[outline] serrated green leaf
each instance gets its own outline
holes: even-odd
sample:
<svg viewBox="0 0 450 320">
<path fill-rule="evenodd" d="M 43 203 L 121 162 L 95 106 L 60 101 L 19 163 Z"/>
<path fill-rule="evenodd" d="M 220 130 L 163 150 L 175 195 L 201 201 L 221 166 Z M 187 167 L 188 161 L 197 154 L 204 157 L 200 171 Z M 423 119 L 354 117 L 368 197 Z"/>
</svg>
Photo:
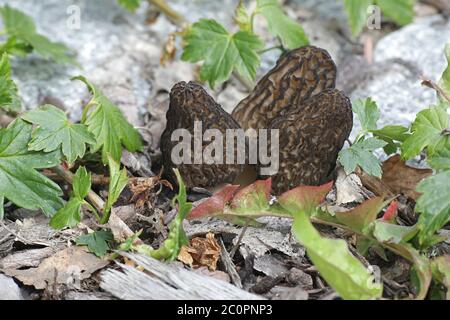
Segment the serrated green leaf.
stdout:
<svg viewBox="0 0 450 320">
<path fill-rule="evenodd" d="M 445 48 L 445 55 L 447 62 L 447 66 L 443 73 L 441 78 L 438 83 L 439 85 L 443 90 L 447 96 L 450 96 L 450 44 L 447 44 Z M 439 98 L 443 101 L 445 101 L 448 105 L 448 101 L 447 101 L 442 97 Z"/>
<path fill-rule="evenodd" d="M 1 58 L 0 61 L 0 76 L 7 78 L 10 78 L 11 74 L 11 70 L 10 63 L 8 55 L 9 54 L 3 53 Z"/>
<path fill-rule="evenodd" d="M 84 199 L 87 195 L 89 191 L 91 188 L 91 174 L 87 171 L 85 167 L 79 167 L 73 179 L 73 190 L 74 196 L 81 198 L 79 199 Z"/>
<path fill-rule="evenodd" d="M 396 23 L 401 26 L 411 23 L 413 21 L 414 13 L 414 6 L 415 0 L 376 0 L 377 5 L 381 8 L 383 14 L 390 18 Z"/>
<path fill-rule="evenodd" d="M 68 228 L 72 228 L 76 226 L 80 223 L 82 216 L 82 205 L 84 204 L 89 205 L 84 199 L 87 195 L 91 187 L 91 176 L 84 167 L 79 167 L 76 173 L 73 177 L 72 188 L 73 186 L 73 193 L 70 198 L 66 205 L 57 211 L 50 221 L 50 226 L 58 230 L 68 227 Z"/>
<path fill-rule="evenodd" d="M 374 282 L 374 277 L 349 250 L 347 244 L 344 240 L 327 239 L 321 236 L 311 223 L 306 212 L 301 211 L 294 217 L 293 228 L 293 232 L 298 241 L 306 248 L 307 254 L 318 270 L 320 274 L 335 291 L 344 299 L 354 300 L 373 299 L 381 297 L 382 291 L 382 284 Z"/>
<path fill-rule="evenodd" d="M 369 174 L 380 178 L 382 174 L 380 160 L 372 154 L 376 149 L 383 148 L 387 143 L 379 139 L 371 137 L 365 140 L 359 141 L 350 147 L 346 149 L 341 150 L 339 154 L 339 162 L 343 165 L 345 170 L 347 174 L 354 172 L 357 166 L 360 166 L 362 170 Z"/>
<path fill-rule="evenodd" d="M 402 145 L 398 142 L 403 142 L 410 136 L 409 129 L 403 126 L 397 125 L 388 125 L 380 129 L 371 131 L 374 137 L 376 137 L 386 142 L 388 144 L 384 148 L 385 153 L 388 155 L 398 152 L 397 151 Z"/>
<path fill-rule="evenodd" d="M 3 196 L 17 205 L 21 207 L 33 210 L 41 209 L 45 214 L 49 216 L 62 206 L 62 200 L 59 198 L 62 193 L 58 185 L 35 170 L 37 169 L 50 168 L 56 166 L 60 161 L 60 152 L 54 152 L 48 153 L 28 151 L 28 143 L 31 138 L 32 125 L 20 119 L 16 119 L 6 128 L 0 129 L 0 196 Z"/>
<path fill-rule="evenodd" d="M 109 243 L 113 241 L 114 237 L 110 231 L 100 230 L 95 232 L 80 236 L 76 240 L 76 244 L 80 246 L 87 245 L 90 252 L 94 253 L 97 257 L 104 257 L 110 248 Z"/>
<path fill-rule="evenodd" d="M 139 8 L 141 4 L 141 0 L 118 0 L 119 4 L 121 5 L 128 10 L 133 12 Z"/>
<path fill-rule="evenodd" d="M 275 36 L 280 38 L 283 46 L 289 49 L 293 49 L 308 45 L 309 41 L 303 29 L 300 24 L 293 20 L 284 13 L 281 6 L 277 0 L 257 0 L 257 11 L 261 13 L 266 19 L 268 23 L 270 32 Z"/>
<path fill-rule="evenodd" d="M 240 0 L 235 10 L 235 14 L 234 19 L 236 23 L 241 31 L 245 31 L 252 32 L 252 25 L 251 18 L 243 0 Z"/>
<path fill-rule="evenodd" d="M 30 46 L 41 56 L 46 59 L 51 59 L 59 63 L 68 63 L 77 64 L 75 59 L 71 55 L 70 49 L 63 44 L 50 41 L 48 38 L 37 33 L 35 25 L 31 17 L 16 9 L 14 9 L 8 6 L 0 7 L 0 13 L 2 17 L 5 30 L 8 35 L 14 38 L 13 41 L 16 42 L 18 41 L 22 43 Z"/>
<path fill-rule="evenodd" d="M 56 213 L 51 219 L 49 224 L 53 229 L 60 230 L 66 228 L 72 228 L 77 226 L 80 222 L 82 217 L 81 210 L 83 204 L 83 200 L 77 197 L 73 197 L 66 203 L 64 207 L 60 208 Z"/>
<path fill-rule="evenodd" d="M 86 84 L 93 96 L 89 106 L 93 107 L 95 104 L 95 109 L 88 114 L 86 118 L 81 121 L 88 126 L 88 130 L 94 135 L 96 142 L 91 151 L 95 152 L 102 149 L 102 163 L 107 164 L 109 154 L 116 162 L 120 161 L 122 152 L 122 144 L 128 150 L 132 152 L 141 150 L 142 146 L 142 141 L 139 133 L 132 125 L 128 123 L 124 116 L 118 107 L 111 102 L 101 91 L 84 77 L 79 76 L 72 79 L 81 81 Z"/>
<path fill-rule="evenodd" d="M 427 164 L 435 170 L 450 170 L 450 159 L 449 157 L 445 157 L 435 156 L 437 157 L 432 157 L 427 159 Z"/>
<path fill-rule="evenodd" d="M 21 102 L 17 92 L 17 87 L 11 78 L 11 70 L 8 55 L 4 52 L 0 60 L 0 107 L 7 111 L 18 112 L 21 110 Z"/>
<path fill-rule="evenodd" d="M 203 81 L 208 81 L 211 87 L 214 88 L 216 84 L 228 80 L 233 70 L 237 70 L 238 73 L 248 79 L 253 80 L 256 75 L 256 71 L 260 64 L 260 58 L 257 52 L 263 45 L 260 39 L 254 34 L 247 31 L 240 31 L 234 34 L 230 34 L 223 26 L 214 20 L 208 19 L 202 19 L 190 27 L 184 36 L 184 40 L 186 44 L 181 59 L 185 61 L 195 62 L 204 61 L 201 69 L 200 76 Z"/>
<path fill-rule="evenodd" d="M 113 205 L 118 199 L 121 193 L 126 186 L 128 182 L 127 172 L 125 168 L 120 171 L 120 164 L 114 160 L 110 155 L 108 158 L 108 163 L 110 175 L 110 179 L 108 192 L 108 196 L 107 200 L 103 209 L 104 220 L 102 220 L 102 223 L 106 223 L 109 219 L 110 211 Z"/>
<path fill-rule="evenodd" d="M 65 113 L 56 107 L 51 105 L 44 105 L 44 106 L 26 113 L 22 116 L 23 119 L 38 126 L 34 131 L 32 135 L 32 139 L 28 146 L 30 150 L 50 152 L 61 148 L 62 152 L 66 158 L 70 165 L 78 158 L 82 158 L 86 151 L 86 144 L 94 145 L 96 141 L 93 134 L 89 132 L 87 127 L 83 124 L 73 124 L 69 122 Z"/>
<path fill-rule="evenodd" d="M 382 138 L 383 139 L 388 139 L 396 141 L 403 142 L 409 137 L 408 133 L 409 129 L 403 126 L 399 125 L 388 125 L 380 129 L 375 130 L 371 130 L 372 133 L 378 137 Z"/>
<path fill-rule="evenodd" d="M 36 33 L 36 27 L 31 17 L 22 12 L 7 5 L 0 8 L 0 13 L 2 17 L 4 27 L 6 32 L 10 35 L 19 35 L 23 34 L 32 33 L 30 34 Z"/>
<path fill-rule="evenodd" d="M 444 134 L 449 125 L 450 115 L 443 109 L 434 107 L 420 111 L 417 115 L 415 120 L 412 125 L 411 129 L 412 135 L 405 140 L 401 147 L 401 151 L 403 159 L 410 159 L 418 155 L 426 148 L 427 150 L 428 156 L 432 156 L 447 147 L 450 142 L 449 134 Z"/>
<path fill-rule="evenodd" d="M 5 43 L 0 44 L 0 54 L 10 54 L 15 56 L 24 57 L 33 52 L 33 47 L 27 43 L 21 40 L 14 36 L 10 36 L 6 41 Z"/>
<path fill-rule="evenodd" d="M 359 34 L 367 24 L 368 13 L 367 12 L 368 7 L 373 4 L 373 0 L 344 0 L 345 10 L 348 16 L 350 28 L 353 35 L 355 36 Z"/>
<path fill-rule="evenodd" d="M 443 227 L 450 219 L 450 188 L 449 184 L 450 178 L 450 171 L 445 171 L 429 177 L 420 182 L 417 187 L 417 191 L 422 194 L 417 201 L 415 209 L 420 215 L 418 223 L 420 231 L 418 237 L 420 243 L 422 244 L 437 231 Z"/>
<path fill-rule="evenodd" d="M 375 101 L 373 101 L 370 97 L 365 99 L 359 99 L 353 102 L 352 105 L 353 112 L 356 114 L 360 122 L 362 130 L 365 132 L 368 132 L 377 129 L 377 122 L 380 118 L 380 112 L 377 105 Z"/>
</svg>

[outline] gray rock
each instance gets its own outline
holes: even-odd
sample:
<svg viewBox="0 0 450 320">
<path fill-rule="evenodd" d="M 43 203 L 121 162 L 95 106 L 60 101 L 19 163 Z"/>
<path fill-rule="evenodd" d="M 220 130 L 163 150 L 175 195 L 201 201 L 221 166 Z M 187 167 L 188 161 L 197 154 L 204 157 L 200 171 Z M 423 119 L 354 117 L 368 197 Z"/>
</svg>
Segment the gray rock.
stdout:
<svg viewBox="0 0 450 320">
<path fill-rule="evenodd" d="M 254 265 L 254 269 L 265 274 L 266 275 L 275 278 L 280 277 L 286 275 L 289 271 L 283 262 L 278 259 L 271 254 L 267 254 L 260 257 L 255 258 Z"/>
<path fill-rule="evenodd" d="M 270 290 L 269 295 L 274 300 L 308 300 L 309 295 L 307 291 L 300 287 L 290 287 L 276 286 Z"/>
<path fill-rule="evenodd" d="M 339 24 L 342 28 L 347 28 L 347 16 L 344 10 L 343 1 L 316 0 L 294 0 L 291 2 L 296 4 L 300 7 L 307 9 L 313 12 L 314 16 L 320 19 L 327 21 L 334 21 Z"/>
<path fill-rule="evenodd" d="M 441 75 L 446 65 L 446 62 L 443 53 L 446 44 L 450 43 L 450 20 L 446 19 L 439 15 L 427 17 L 419 19 L 415 22 L 399 30 L 388 35 L 379 41 L 376 47 L 374 54 L 375 62 L 382 62 L 393 58 L 401 59 L 410 63 L 417 65 L 424 74 L 434 80 L 437 80 Z"/>
<path fill-rule="evenodd" d="M 378 125 L 396 124 L 409 125 L 415 118 L 416 113 L 436 102 L 436 95 L 434 91 L 421 85 L 421 77 L 424 76 L 436 82 L 441 76 L 446 66 L 444 51 L 445 44 L 450 42 L 450 21 L 446 20 L 439 15 L 419 19 L 410 25 L 388 35 L 379 41 L 374 52 L 375 62 L 370 66 L 361 59 L 354 56 L 348 57 L 340 67 L 340 72 L 337 86 L 341 88 L 353 99 L 364 98 L 371 96 L 377 103 L 381 110 L 381 119 Z M 353 136 L 358 128 L 357 124 L 354 129 Z"/>
<path fill-rule="evenodd" d="M 298 285 L 302 287 L 303 289 L 308 290 L 313 288 L 313 281 L 312 277 L 308 274 L 301 270 L 296 268 L 292 268 L 287 278 L 291 284 L 292 283 L 294 285 Z"/>
<path fill-rule="evenodd" d="M 31 109 L 50 101 L 55 102 L 68 111 L 71 119 L 75 121 L 80 119 L 82 107 L 90 98 L 85 86 L 79 82 L 71 82 L 70 78 L 79 74 L 83 74 L 102 89 L 107 96 L 123 110 L 129 121 L 136 125 L 142 125 L 142 114 L 146 112 L 149 99 L 161 87 L 171 87 L 175 81 L 192 79 L 191 65 L 183 62 L 169 66 L 160 72 L 159 60 L 162 46 L 170 32 L 176 31 L 176 27 L 163 16 L 157 19 L 156 23 L 149 25 L 145 24 L 146 12 L 149 6 L 145 1 L 137 13 L 131 13 L 119 6 L 115 0 L 108 1 L 100 0 L 81 0 L 76 2 L 69 0 L 49 0 L 41 3 L 31 0 L 16 1 L 0 0 L 0 5 L 9 4 L 31 16 L 37 24 L 38 31 L 52 40 L 64 43 L 77 53 L 77 60 L 84 69 L 79 69 L 73 66 L 58 65 L 50 61 L 46 61 L 35 55 L 24 58 L 14 58 L 12 64 L 14 77 L 17 83 L 26 109 Z M 178 0 L 171 2 L 172 7 L 189 20 L 193 21 L 206 17 L 213 17 L 226 24 L 230 24 L 235 4 L 232 0 L 218 2 L 204 1 L 187 2 Z M 69 11 L 72 5 L 80 9 L 80 29 L 75 29 L 68 26 Z M 170 78 L 170 84 L 166 83 L 165 78 Z M 161 82 L 161 86 L 156 85 Z"/>
<path fill-rule="evenodd" d="M 176 61 L 164 67 L 159 64 L 161 48 L 169 33 L 176 31 L 176 27 L 162 15 L 152 25 L 145 24 L 146 12 L 149 6 L 145 1 L 137 13 L 129 13 L 117 4 L 115 0 L 108 1 L 98 0 L 80 0 L 75 2 L 70 0 L 50 0 L 43 2 L 28 0 L 16 1 L 0 0 L 0 5 L 9 4 L 31 16 L 36 22 L 38 31 L 52 40 L 64 43 L 77 53 L 77 59 L 83 70 L 73 66 L 59 65 L 42 59 L 36 55 L 13 59 L 13 75 L 17 83 L 26 109 L 31 109 L 45 103 L 52 103 L 58 105 L 68 111 L 71 120 L 76 121 L 80 119 L 82 108 L 91 97 L 82 83 L 69 81 L 72 76 L 83 74 L 102 89 L 107 96 L 122 109 L 130 122 L 137 126 L 142 126 L 142 114 L 153 107 L 149 105 L 150 99 L 161 91 L 168 92 L 174 83 L 183 80 L 187 81 L 195 79 L 193 65 L 177 60 L 182 52 L 178 52 Z M 172 0 L 169 4 L 191 23 L 201 18 L 213 18 L 227 26 L 231 27 L 236 0 L 212 1 L 204 0 L 192 1 Z M 327 48 L 335 58 L 339 59 L 339 43 L 335 40 L 336 35 L 321 24 L 323 13 L 319 12 L 313 20 L 304 22 L 301 16 L 303 11 L 310 9 L 311 3 L 304 4 L 301 0 L 286 7 L 288 14 L 302 23 L 310 35 L 313 44 Z M 233 83 L 226 92 L 216 95 L 226 110 L 231 111 L 245 94 L 241 84 Z M 263 55 L 261 68 L 258 73 L 259 78 L 272 67 L 280 52 L 274 51 Z M 69 11 L 73 6 L 80 9 L 80 29 L 72 28 L 68 25 Z M 257 32 L 264 38 L 270 39 L 269 43 L 274 40 L 265 27 Z M 334 6 L 327 6 L 327 13 L 335 12 Z"/>
<path fill-rule="evenodd" d="M 68 111 L 72 120 L 78 120 L 81 115 L 82 106 L 91 98 L 85 86 L 79 82 L 71 82 L 70 78 L 81 73 L 103 89 L 106 95 L 119 105 L 132 123 L 139 124 L 139 115 L 145 108 L 151 89 L 151 65 L 158 62 L 160 37 L 144 24 L 144 12 L 134 15 L 125 11 L 113 1 L 78 1 L 74 4 L 80 9 L 80 29 L 75 29 L 68 25 L 68 8 L 75 3 L 70 0 L 37 2 L 30 0 L 15 2 L 0 0 L 0 5 L 8 3 L 31 16 L 36 23 L 39 32 L 54 41 L 62 42 L 77 53 L 77 60 L 83 69 L 67 65 L 60 65 L 53 62 L 44 60 L 35 55 L 24 58 L 14 58 L 12 63 L 13 75 L 18 85 L 26 109 L 34 108 L 48 100 L 59 100 L 64 108 Z"/>
<path fill-rule="evenodd" d="M 22 295 L 20 289 L 13 279 L 2 274 L 0 274 L 0 300 L 23 300 L 23 296 Z"/>
</svg>

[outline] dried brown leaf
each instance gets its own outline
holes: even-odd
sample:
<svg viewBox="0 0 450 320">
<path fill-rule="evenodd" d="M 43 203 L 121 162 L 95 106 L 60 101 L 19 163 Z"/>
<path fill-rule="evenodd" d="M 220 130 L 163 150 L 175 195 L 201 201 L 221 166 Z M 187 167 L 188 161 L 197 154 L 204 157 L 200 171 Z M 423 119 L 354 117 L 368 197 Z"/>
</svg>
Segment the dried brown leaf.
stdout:
<svg viewBox="0 0 450 320">
<path fill-rule="evenodd" d="M 395 155 L 384 162 L 382 167 L 383 173 L 382 178 L 382 182 L 389 187 L 389 189 L 396 194 L 402 194 L 416 201 L 420 194 L 416 191 L 416 187 L 419 182 L 432 174 L 432 169 L 421 169 L 410 167 L 401 159 L 399 155 Z"/>
<path fill-rule="evenodd" d="M 177 259 L 186 265 L 193 267 L 193 258 L 190 253 L 189 251 L 189 247 L 183 245 L 178 255 Z"/>
<path fill-rule="evenodd" d="M 179 260 L 187 265 L 192 266 L 197 268 L 202 266 L 206 266 L 210 271 L 215 271 L 217 267 L 217 262 L 220 255 L 221 249 L 219 244 L 215 238 L 213 233 L 208 233 L 205 238 L 199 237 L 193 238 L 190 242 L 189 246 L 183 246 L 178 256 L 178 260 Z"/>
<path fill-rule="evenodd" d="M 89 278 L 93 273 L 109 264 L 109 261 L 103 260 L 88 252 L 86 248 L 75 246 L 59 251 L 50 257 L 43 260 L 37 268 L 19 269 L 7 269 L 3 270 L 4 273 L 15 278 L 26 285 L 31 285 L 38 289 L 44 289 L 53 285 L 56 279 L 56 284 L 73 284 L 79 281 Z"/>
</svg>

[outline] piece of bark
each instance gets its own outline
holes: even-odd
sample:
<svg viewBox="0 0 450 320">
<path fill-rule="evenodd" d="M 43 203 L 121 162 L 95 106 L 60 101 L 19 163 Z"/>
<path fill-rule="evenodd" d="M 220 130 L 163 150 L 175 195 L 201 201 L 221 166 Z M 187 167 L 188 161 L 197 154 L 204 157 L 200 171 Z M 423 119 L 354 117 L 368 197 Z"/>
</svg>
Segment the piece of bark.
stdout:
<svg viewBox="0 0 450 320">
<path fill-rule="evenodd" d="M 383 184 L 387 185 L 394 194 L 402 194 L 416 201 L 420 195 L 416 190 L 417 184 L 434 172 L 430 169 L 422 169 L 410 167 L 401 159 L 400 155 L 394 155 L 384 162 L 382 167 L 383 173 L 382 180 Z"/>
<path fill-rule="evenodd" d="M 133 261 L 137 265 L 145 269 L 145 273 L 133 267 L 121 264 L 119 264 L 123 271 L 109 269 L 102 272 L 100 287 L 118 298 L 126 300 L 231 300 L 239 299 L 258 300 L 264 300 L 264 298 L 247 292 L 223 281 L 195 273 L 177 265 L 164 263 L 152 258 L 140 254 L 122 253 L 120 254 Z"/>
<path fill-rule="evenodd" d="M 14 253 L 7 256 L 0 260 L 0 269 L 17 269 L 27 267 L 37 267 L 43 259 L 47 258 L 54 254 L 58 249 L 51 247 L 45 247 L 47 248 L 37 249 L 25 250 Z"/>
<path fill-rule="evenodd" d="M 242 282 L 239 275 L 236 270 L 236 268 L 223 242 L 222 238 L 219 237 L 219 244 L 221 247 L 220 257 L 226 271 L 229 275 L 233 284 L 237 287 L 243 289 Z"/>
</svg>

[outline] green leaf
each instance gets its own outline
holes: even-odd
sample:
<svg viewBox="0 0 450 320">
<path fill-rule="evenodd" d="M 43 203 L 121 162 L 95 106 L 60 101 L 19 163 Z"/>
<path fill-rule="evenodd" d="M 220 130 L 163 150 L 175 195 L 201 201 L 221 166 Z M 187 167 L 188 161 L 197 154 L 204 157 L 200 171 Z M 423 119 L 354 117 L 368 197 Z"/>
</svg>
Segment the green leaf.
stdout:
<svg viewBox="0 0 450 320">
<path fill-rule="evenodd" d="M 380 112 L 377 105 L 375 101 L 373 101 L 370 97 L 366 99 L 359 99 L 353 102 L 352 106 L 353 112 L 357 115 L 361 125 L 363 131 L 366 132 L 377 129 L 377 122 L 380 118 Z"/>
<path fill-rule="evenodd" d="M 441 78 L 438 83 L 439 85 L 443 90 L 446 94 L 448 96 L 450 96 L 450 44 L 447 44 L 445 48 L 445 55 L 447 62 L 447 67 L 444 71 Z M 445 100 L 444 97 L 440 97 L 441 100 Z"/>
<path fill-rule="evenodd" d="M 385 153 L 388 155 L 396 153 L 401 144 L 396 142 L 396 141 L 400 142 L 404 142 L 410 135 L 409 133 L 409 129 L 403 126 L 397 125 L 388 125 L 380 129 L 371 131 L 374 137 L 376 137 L 386 142 L 388 144 L 384 148 Z"/>
<path fill-rule="evenodd" d="M 387 143 L 377 138 L 372 137 L 365 140 L 359 141 L 350 147 L 346 149 L 341 150 L 339 154 L 339 162 L 343 165 L 345 170 L 347 174 L 354 172 L 357 166 L 360 166 L 365 172 L 369 174 L 380 178 L 382 173 L 380 161 L 377 157 L 373 155 L 373 151 L 380 148 L 383 148 Z"/>
<path fill-rule="evenodd" d="M 284 193 L 278 197 L 278 204 L 292 215 L 294 215 L 300 211 L 313 212 L 321 203 L 325 201 L 325 197 L 331 190 L 333 186 L 333 181 L 328 183 L 320 186 L 300 186 L 288 191 Z"/>
<path fill-rule="evenodd" d="M 103 209 L 103 213 L 105 218 L 101 223 L 105 223 L 109 220 L 110 211 L 113 205 L 118 199 L 121 193 L 126 186 L 128 182 L 127 172 L 125 168 L 120 171 L 120 164 L 111 157 L 109 157 L 109 162 L 108 162 L 110 174 L 110 180 L 108 194 L 108 198 Z"/>
<path fill-rule="evenodd" d="M 122 152 L 122 144 L 128 150 L 132 152 L 141 150 L 142 146 L 142 141 L 139 133 L 133 126 L 129 124 L 118 107 L 113 104 L 99 89 L 82 76 L 79 76 L 72 79 L 83 81 L 86 84 L 93 95 L 92 99 L 84 111 L 84 119 L 81 121 L 88 126 L 88 130 L 93 134 L 96 140 L 96 144 L 92 148 L 92 153 L 102 149 L 102 160 L 104 164 L 108 164 L 108 154 L 116 161 L 120 161 Z M 86 116 L 87 112 L 95 105 L 95 109 L 90 114 Z"/>
<path fill-rule="evenodd" d="M 371 223 L 374 222 L 378 215 L 386 204 L 382 197 L 376 197 L 368 200 L 364 202 L 355 208 L 349 211 L 345 212 L 336 212 L 335 215 L 339 222 L 357 231 L 364 233 Z"/>
<path fill-rule="evenodd" d="M 402 226 L 389 223 L 378 220 L 374 221 L 374 227 L 373 234 L 377 240 L 383 243 L 394 243 L 396 244 L 405 243 L 409 241 L 417 234 L 418 230 L 417 225 L 413 226 Z"/>
<path fill-rule="evenodd" d="M 178 204 L 178 214 L 171 223 L 169 228 L 170 230 L 168 237 L 164 242 L 160 248 L 156 250 L 147 245 L 141 245 L 135 246 L 132 248 L 138 252 L 151 256 L 156 259 L 161 260 L 172 261 L 176 259 L 182 246 L 188 244 L 188 239 L 183 228 L 183 221 L 188 215 L 192 208 L 192 203 L 187 202 L 186 187 L 178 170 L 174 168 L 174 171 L 178 181 L 179 191 L 177 196 L 173 200 L 173 202 Z"/>
<path fill-rule="evenodd" d="M 62 206 L 62 200 L 59 198 L 62 193 L 58 185 L 35 170 L 36 169 L 50 168 L 56 166 L 60 161 L 60 152 L 54 152 L 48 153 L 28 151 L 28 143 L 31 138 L 32 125 L 27 123 L 20 119 L 16 119 L 6 128 L 0 129 L 0 197 L 5 197 L 18 206 L 32 210 L 42 209 L 45 214 L 49 216 Z"/>
<path fill-rule="evenodd" d="M 60 208 L 56 213 L 51 219 L 49 224 L 53 229 L 60 230 L 66 228 L 71 228 L 75 227 L 80 223 L 82 216 L 81 209 L 84 201 L 78 197 L 73 197 L 66 203 L 64 207 Z"/>
<path fill-rule="evenodd" d="M 252 184 L 238 191 L 234 196 L 232 200 L 231 205 L 232 210 L 238 214 L 242 215 L 246 215 L 257 214 L 269 210 L 269 202 L 271 187 L 271 178 L 264 180 L 259 180 Z"/>
<path fill-rule="evenodd" d="M 186 44 L 181 59 L 185 61 L 195 62 L 204 61 L 200 73 L 201 80 L 208 81 L 211 87 L 214 88 L 216 84 L 228 80 L 233 70 L 237 70 L 238 73 L 248 79 L 253 80 L 256 75 L 256 71 L 260 64 L 260 58 L 257 52 L 263 45 L 261 41 L 255 34 L 245 31 L 240 31 L 234 34 L 230 34 L 223 26 L 214 20 L 207 19 L 203 19 L 198 22 L 193 24 L 184 36 L 184 40 Z"/>
<path fill-rule="evenodd" d="M 384 15 L 390 18 L 396 23 L 401 26 L 407 25 L 413 21 L 414 15 L 414 6 L 415 0 L 376 0 L 377 5 L 379 5 Z"/>
<path fill-rule="evenodd" d="M 432 272 L 431 268 L 430 261 L 418 251 L 409 244 L 401 244 L 399 245 L 393 244 L 390 245 L 399 251 L 407 252 L 410 256 L 410 258 L 413 262 L 413 266 L 411 269 L 411 282 L 416 289 L 417 292 L 416 297 L 417 300 L 424 300 L 428 293 L 432 278 Z"/>
<path fill-rule="evenodd" d="M 1 58 L 0 63 L 0 76 L 8 78 L 10 78 L 11 74 L 11 70 L 9 58 L 8 54 L 4 53 Z"/>
<path fill-rule="evenodd" d="M 91 174 L 87 171 L 85 167 L 80 166 L 74 176 L 73 181 L 73 190 L 74 196 L 81 198 L 79 199 L 84 199 L 88 194 L 88 193 L 91 188 Z"/>
<path fill-rule="evenodd" d="M 283 11 L 281 6 L 277 0 L 257 0 L 257 12 L 260 12 L 267 20 L 270 32 L 275 36 L 280 38 L 283 46 L 289 49 L 293 49 L 308 45 L 309 43 L 308 39 L 302 27 L 298 23 L 287 16 Z"/>
<path fill-rule="evenodd" d="M 235 195 L 239 185 L 226 185 L 211 197 L 202 202 L 190 211 L 187 219 L 199 219 L 212 216 L 229 222 L 238 225 L 246 225 L 256 227 L 260 227 L 264 225 L 249 217 L 256 214 L 263 214 L 268 212 L 266 211 L 247 211 L 243 208 L 238 207 L 238 212 L 230 208 L 229 204 Z M 258 195 L 254 193 L 254 200 L 258 202 Z M 261 183 L 258 180 L 255 184 Z M 244 199 L 240 199 L 239 202 Z"/>
<path fill-rule="evenodd" d="M 427 164 L 435 170 L 450 170 L 450 157 L 443 157 L 438 156 L 434 157 L 431 157 L 427 159 Z"/>
<path fill-rule="evenodd" d="M 96 141 L 92 133 L 90 133 L 84 124 L 73 124 L 69 122 L 65 113 L 56 107 L 51 105 L 44 105 L 44 106 L 26 113 L 22 116 L 23 119 L 39 126 L 34 131 L 32 135 L 33 138 L 29 144 L 29 150 L 50 152 L 61 148 L 63 153 L 70 165 L 78 158 L 82 158 L 86 151 L 86 144 L 94 145 Z"/>
<path fill-rule="evenodd" d="M 353 256 L 349 250 L 345 241 L 341 240 L 328 239 L 321 236 L 311 223 L 306 212 L 300 211 L 295 216 L 293 224 L 293 233 L 298 240 L 306 249 L 308 256 L 320 273 L 320 274 L 327 282 L 343 299 L 356 300 L 375 299 L 381 297 L 382 291 L 382 284 L 374 282 L 374 277 L 361 263 L 358 259 Z"/>
<path fill-rule="evenodd" d="M 46 59 L 51 59 L 59 63 L 68 63 L 77 64 L 75 59 L 70 56 L 71 52 L 64 44 L 53 42 L 47 38 L 37 33 L 35 24 L 31 18 L 22 12 L 16 9 L 14 9 L 8 6 L 0 7 L 0 12 L 6 32 L 10 37 L 13 37 L 13 41 L 19 41 L 30 46 L 41 56 Z"/>
<path fill-rule="evenodd" d="M 70 55 L 72 54 L 69 48 L 65 45 L 61 43 L 52 42 L 47 38 L 41 35 L 37 34 L 31 34 L 33 35 L 24 36 L 24 40 L 30 44 L 33 48 L 35 52 L 45 59 L 49 59 L 53 60 L 58 63 L 65 64 L 71 64 L 78 65 L 78 61 Z"/>
<path fill-rule="evenodd" d="M 239 187 L 238 185 L 230 185 L 228 184 L 221 189 L 212 196 L 202 202 L 190 211 L 188 219 L 199 219 L 204 217 L 221 215 L 224 214 L 225 209 L 226 205 L 230 202 Z"/>
<path fill-rule="evenodd" d="M 4 219 L 4 197 L 2 196 L 0 196 L 0 221 Z"/>
<path fill-rule="evenodd" d="M 420 215 L 418 223 L 420 231 L 418 236 L 419 242 L 422 244 L 437 231 L 443 227 L 450 219 L 450 188 L 449 184 L 450 178 L 450 171 L 445 171 L 429 177 L 420 182 L 417 187 L 417 191 L 422 194 L 417 201 L 415 209 Z"/>
<path fill-rule="evenodd" d="M 377 130 L 372 130 L 371 132 L 378 137 L 382 138 L 383 139 L 390 139 L 396 141 L 404 142 L 410 136 L 408 133 L 409 129 L 403 126 L 394 125 L 390 125 Z"/>
<path fill-rule="evenodd" d="M 446 295 L 446 299 L 450 301 L 450 255 L 445 255 L 436 258 L 431 261 L 432 275 L 433 273 L 433 279 L 439 283 L 443 284 L 445 287 L 447 292 Z"/>
<path fill-rule="evenodd" d="M 252 21 L 251 16 L 250 16 L 243 0 L 240 0 L 237 7 L 236 7 L 234 19 L 240 30 L 243 31 L 252 32 Z"/>
<path fill-rule="evenodd" d="M 128 10 L 133 12 L 139 8 L 141 4 L 141 0 L 118 0 L 119 4 L 121 5 Z"/>
<path fill-rule="evenodd" d="M 358 35 L 363 29 L 366 25 L 368 16 L 367 10 L 369 6 L 373 4 L 373 0 L 344 0 L 344 4 L 348 17 L 351 31 L 354 36 Z"/>
<path fill-rule="evenodd" d="M 411 129 L 412 135 L 405 140 L 401 147 L 401 151 L 403 159 L 410 159 L 418 155 L 426 148 L 427 150 L 428 156 L 432 156 L 436 153 L 446 148 L 450 140 L 449 136 L 443 131 L 448 128 L 450 117 L 444 109 L 434 107 L 420 111 L 417 115 Z"/>
<path fill-rule="evenodd" d="M 24 57 L 33 52 L 33 47 L 27 43 L 23 41 L 18 39 L 14 36 L 10 36 L 6 41 L 5 43 L 0 44 L 0 54 L 10 54 L 15 56 Z"/>
<path fill-rule="evenodd" d="M 73 193 L 66 205 L 57 211 L 50 221 L 50 226 L 58 230 L 68 227 L 68 228 L 72 228 L 76 226 L 80 223 L 82 216 L 82 205 L 84 204 L 89 205 L 84 199 L 87 195 L 91 187 L 91 176 L 84 167 L 79 167 L 76 173 L 73 178 Z"/>
<path fill-rule="evenodd" d="M 0 107 L 7 111 L 14 112 L 19 112 L 21 109 L 21 102 L 18 93 L 17 87 L 11 78 L 11 70 L 9 61 L 8 54 L 4 53 L 3 54 L 0 61 Z"/>
<path fill-rule="evenodd" d="M 110 248 L 109 243 L 113 241 L 113 236 L 111 231 L 100 230 L 95 232 L 80 236 L 76 240 L 76 244 L 80 246 L 87 245 L 90 252 L 94 253 L 96 256 L 101 257 L 105 256 L 107 252 Z"/>
</svg>

